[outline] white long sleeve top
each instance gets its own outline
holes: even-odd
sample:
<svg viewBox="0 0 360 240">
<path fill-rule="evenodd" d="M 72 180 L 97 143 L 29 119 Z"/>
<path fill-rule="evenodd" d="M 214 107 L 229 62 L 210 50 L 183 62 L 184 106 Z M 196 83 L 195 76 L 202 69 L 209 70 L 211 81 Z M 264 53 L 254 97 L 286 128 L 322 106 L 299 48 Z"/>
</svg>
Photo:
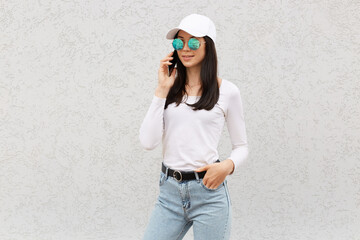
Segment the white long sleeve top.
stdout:
<svg viewBox="0 0 360 240">
<path fill-rule="evenodd" d="M 198 168 L 214 162 L 220 158 L 217 149 L 225 121 L 226 121 L 232 145 L 232 150 L 228 158 L 234 162 L 234 173 L 241 163 L 247 159 L 248 153 L 248 147 L 245 122 L 244 120 L 243 107 L 239 88 L 229 80 L 223 79 L 219 89 L 220 94 L 219 99 L 214 108 L 208 111 L 204 109 L 195 111 L 190 107 L 186 105 L 185 102 L 192 104 L 199 100 L 201 96 L 184 96 L 183 100 L 177 108 L 175 102 L 168 105 L 167 109 L 164 109 L 166 98 L 161 98 L 154 95 L 152 101 L 139 130 L 139 138 L 142 146 L 147 150 L 151 150 L 157 147 L 161 141 L 163 146 L 162 155 L 163 161 L 165 165 L 173 169 L 185 171 L 192 171 Z"/>
</svg>

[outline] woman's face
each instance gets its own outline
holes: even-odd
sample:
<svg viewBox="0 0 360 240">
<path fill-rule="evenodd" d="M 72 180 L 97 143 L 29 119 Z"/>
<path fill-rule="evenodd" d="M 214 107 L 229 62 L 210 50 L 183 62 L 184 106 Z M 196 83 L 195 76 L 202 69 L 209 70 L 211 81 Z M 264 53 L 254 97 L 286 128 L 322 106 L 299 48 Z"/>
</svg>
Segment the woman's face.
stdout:
<svg viewBox="0 0 360 240">
<path fill-rule="evenodd" d="M 181 39 L 184 43 L 184 45 L 183 49 L 177 51 L 179 58 L 184 66 L 188 68 L 191 67 L 201 64 L 202 60 L 205 58 L 205 41 L 204 37 L 195 37 L 186 32 L 182 30 L 181 29 L 178 33 L 177 38 Z M 200 42 L 200 47 L 196 50 L 191 50 L 188 45 L 188 42 L 190 38 L 195 38 L 199 40 Z M 193 56 L 189 58 L 184 57 L 187 56 Z"/>
</svg>

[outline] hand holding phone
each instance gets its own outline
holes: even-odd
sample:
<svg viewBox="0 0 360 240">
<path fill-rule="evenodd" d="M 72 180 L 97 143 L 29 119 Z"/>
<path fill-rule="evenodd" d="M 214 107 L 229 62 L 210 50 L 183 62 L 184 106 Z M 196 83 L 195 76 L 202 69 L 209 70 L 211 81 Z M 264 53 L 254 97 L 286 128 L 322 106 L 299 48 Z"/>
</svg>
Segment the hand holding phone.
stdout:
<svg viewBox="0 0 360 240">
<path fill-rule="evenodd" d="M 175 75 L 177 70 L 175 67 L 178 58 L 177 55 L 176 50 L 175 52 L 171 52 L 164 58 L 160 61 L 160 67 L 158 73 L 158 87 L 164 90 L 169 91 L 172 86 L 173 86 L 175 79 Z M 175 56 L 172 55 L 176 54 L 175 55 Z"/>
<path fill-rule="evenodd" d="M 173 53 L 172 57 L 174 58 L 170 61 L 172 64 L 168 66 L 168 76 L 171 76 L 171 74 L 175 66 L 177 66 L 178 59 L 178 55 L 176 50 L 174 50 Z"/>
</svg>

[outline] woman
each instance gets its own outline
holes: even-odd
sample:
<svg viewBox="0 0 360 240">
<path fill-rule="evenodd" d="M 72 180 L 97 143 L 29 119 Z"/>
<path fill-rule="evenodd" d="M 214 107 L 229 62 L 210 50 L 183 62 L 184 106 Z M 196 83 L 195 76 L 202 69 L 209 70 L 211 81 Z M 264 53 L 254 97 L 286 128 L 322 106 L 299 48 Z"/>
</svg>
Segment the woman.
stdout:
<svg viewBox="0 0 360 240">
<path fill-rule="evenodd" d="M 167 39 L 173 39 L 173 46 L 179 57 L 176 67 L 168 77 L 168 68 L 173 57 L 173 51 L 160 61 L 160 68 L 158 72 L 158 84 L 149 109 L 139 130 L 139 136 L 141 143 L 146 150 L 153 150 L 162 140 L 163 148 L 163 158 L 160 175 L 159 184 L 160 192 L 144 235 L 145 240 L 173 240 L 182 239 L 192 225 L 196 240 L 210 240 L 229 239 L 231 227 L 231 202 L 227 184 L 226 176 L 232 174 L 247 157 L 248 153 L 247 141 L 242 103 L 239 88 L 230 81 L 217 77 L 217 58 L 215 46 L 216 34 L 215 25 L 208 17 L 197 14 L 191 14 L 183 19 L 178 27 L 170 30 L 167 35 Z M 232 146 L 232 151 L 228 159 L 220 161 L 217 147 L 225 121 L 231 138 Z"/>
</svg>

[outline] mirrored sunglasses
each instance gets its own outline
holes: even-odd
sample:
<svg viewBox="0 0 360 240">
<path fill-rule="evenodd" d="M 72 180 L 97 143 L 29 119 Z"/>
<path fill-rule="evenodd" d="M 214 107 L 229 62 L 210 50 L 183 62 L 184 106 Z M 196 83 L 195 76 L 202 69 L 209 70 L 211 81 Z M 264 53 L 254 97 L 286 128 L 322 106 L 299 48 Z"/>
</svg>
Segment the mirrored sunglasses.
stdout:
<svg viewBox="0 0 360 240">
<path fill-rule="evenodd" d="M 190 38 L 188 41 L 188 45 L 191 50 L 197 50 L 201 45 L 200 41 L 198 39 L 194 38 Z M 184 45 L 184 41 L 179 38 L 177 38 L 172 41 L 172 45 L 175 50 L 179 50 L 183 49 Z M 205 43 L 207 42 L 203 42 L 201 43 Z"/>
</svg>

